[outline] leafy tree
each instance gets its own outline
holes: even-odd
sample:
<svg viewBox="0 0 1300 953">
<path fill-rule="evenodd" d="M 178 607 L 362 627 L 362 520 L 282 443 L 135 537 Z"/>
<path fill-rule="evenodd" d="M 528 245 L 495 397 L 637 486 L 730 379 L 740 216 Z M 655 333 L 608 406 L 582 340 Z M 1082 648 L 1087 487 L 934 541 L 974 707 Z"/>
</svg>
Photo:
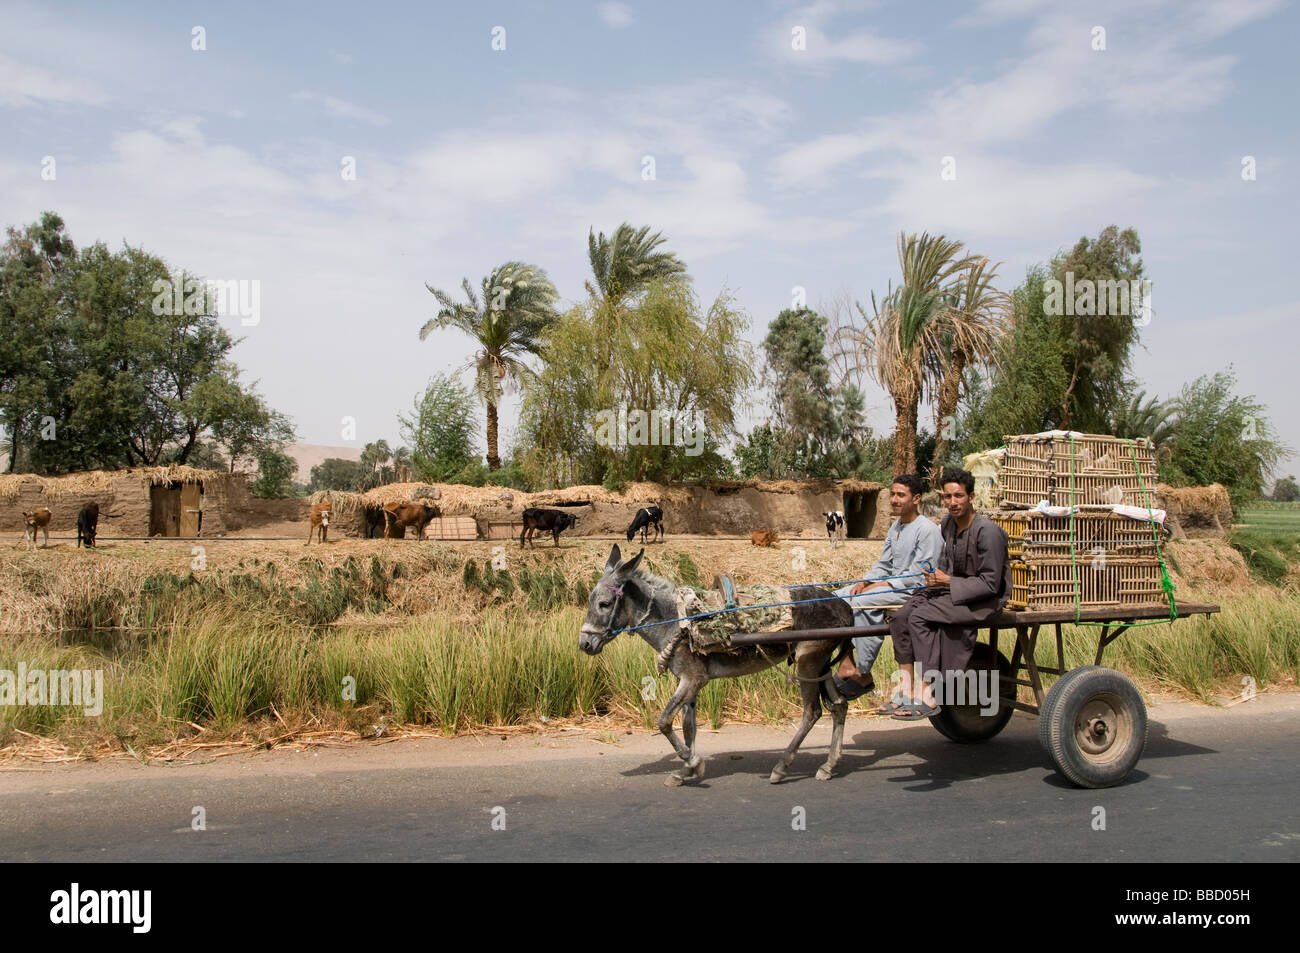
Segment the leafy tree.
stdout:
<svg viewBox="0 0 1300 953">
<path fill-rule="evenodd" d="M 769 478 L 780 470 L 779 451 L 771 423 L 764 423 L 754 428 L 747 436 L 745 441 L 736 445 L 735 454 L 739 474 L 744 478 L 762 477 Z"/>
<path fill-rule="evenodd" d="M 18 469 L 19 460 L 31 457 L 27 446 L 40 440 L 41 418 L 49 414 L 49 398 L 59 387 L 54 360 L 61 335 L 57 331 L 62 299 L 68 294 L 69 272 L 78 259 L 75 245 L 66 233 L 63 219 L 51 212 L 44 212 L 39 221 L 21 230 L 8 227 L 6 244 L 0 250 L 0 421 L 3 425 L 10 473 Z"/>
<path fill-rule="evenodd" d="M 339 490 L 358 491 L 363 488 L 371 471 L 358 461 L 351 461 L 338 458 L 327 458 L 319 464 L 312 467 L 308 487 L 309 493 L 321 490 Z"/>
<path fill-rule="evenodd" d="M 557 319 L 554 309 L 559 293 L 541 268 L 513 260 L 504 264 L 482 280 L 480 299 L 466 277 L 461 284 L 467 301 L 457 302 L 444 292 L 425 284 L 441 307 L 436 317 L 426 322 L 418 333 L 422 341 L 436 328 L 454 327 L 473 338 L 481 348 L 467 366 L 475 370 L 474 390 L 485 405 L 487 412 L 487 458 L 489 470 L 496 470 L 502 465 L 498 452 L 498 406 L 506 388 L 534 376 L 524 359 L 539 352 L 541 335 Z"/>
<path fill-rule="evenodd" d="M 742 338 L 747 322 L 724 291 L 704 312 L 686 280 L 679 277 L 650 282 L 635 307 L 622 308 L 617 323 L 607 322 L 608 310 L 596 299 L 574 307 L 547 334 L 544 353 L 545 364 L 536 384 L 526 391 L 520 425 L 520 458 L 534 483 L 543 486 L 611 480 L 677 479 L 728 472 L 731 466 L 721 452 L 720 440 L 735 433 L 734 407 L 754 382 L 749 348 Z M 668 428 L 639 436 L 634 429 L 639 414 Z M 622 422 L 629 424 L 626 445 L 621 438 Z"/>
<path fill-rule="evenodd" d="M 411 447 L 410 464 L 419 480 L 427 482 L 467 482 L 459 477 L 472 476 L 464 471 L 481 460 L 474 445 L 474 427 L 471 420 L 472 398 L 468 391 L 455 380 L 442 373 L 431 378 L 423 394 L 416 398 L 412 415 L 399 415 L 402 435 Z"/>
<path fill-rule="evenodd" d="M 276 452 L 283 452 L 284 446 L 295 438 L 295 431 L 289 418 L 268 406 L 263 398 L 252 389 L 246 390 L 227 384 L 226 398 L 228 402 L 224 411 L 212 428 L 213 438 L 229 451 L 229 470 L 234 473 L 241 461 L 259 461 L 264 457 Z"/>
<path fill-rule="evenodd" d="M 825 319 L 811 309 L 784 309 L 771 324 L 762 344 L 766 359 L 763 381 L 772 387 L 773 426 L 770 433 L 776 445 L 775 464 L 779 472 L 771 476 L 826 476 L 831 448 L 839 435 L 826 350 Z"/>
<path fill-rule="evenodd" d="M 1096 314 L 1101 296 L 1109 300 L 1108 283 L 1127 283 L 1143 280 L 1138 233 L 1108 225 L 1096 239 L 1081 238 L 1069 253 L 1059 255 L 1046 265 L 1033 268 L 1013 294 L 1011 326 L 992 359 L 977 370 L 991 378 L 989 386 L 971 388 L 963 415 L 963 453 L 1001 445 L 1006 434 L 1030 433 L 1053 428 L 1106 432 L 1130 410 L 1135 382 L 1129 377 L 1131 349 L 1140 336 L 1133 314 Z M 1074 314 L 1051 313 L 1065 310 L 1065 289 L 1075 289 Z M 1129 297 L 1129 312 L 1136 311 L 1136 303 Z"/>
<path fill-rule="evenodd" d="M 1131 386 L 1128 376 L 1130 349 L 1139 338 L 1138 325 L 1131 314 L 1076 314 L 1048 318 L 1059 324 L 1065 336 L 1068 383 L 1061 397 L 1059 426 L 1064 429 L 1096 430 L 1106 423 L 1112 408 L 1124 399 Z M 1091 287 L 1100 289 L 1105 282 L 1118 281 L 1126 284 L 1142 279 L 1141 243 L 1135 229 L 1121 231 L 1112 224 L 1104 229 L 1096 240 L 1081 237 L 1068 255 L 1054 261 L 1056 277 L 1064 284 L 1066 274 L 1073 274 L 1073 285 L 1077 287 L 1082 279 L 1092 280 Z M 1134 302 L 1130 301 L 1130 311 L 1135 310 Z M 1098 301 L 1091 310 L 1100 310 Z"/>
<path fill-rule="evenodd" d="M 231 461 L 223 454 L 221 447 L 214 441 L 205 441 L 201 440 L 195 444 L 190 453 L 187 461 L 188 465 L 201 469 L 214 470 L 229 470 Z M 164 456 L 163 463 L 168 464 L 175 462 L 181 448 L 177 447 Z"/>
<path fill-rule="evenodd" d="M 1266 408 L 1252 396 L 1234 395 L 1235 375 L 1231 369 L 1200 377 L 1183 387 L 1175 403 L 1177 415 L 1170 444 L 1172 452 L 1169 464 L 1161 469 L 1162 478 L 1173 485 L 1205 485 L 1218 482 L 1228 490 L 1234 510 L 1261 497 L 1268 475 L 1290 449 L 1278 439 L 1275 430 L 1265 414 Z"/>
<path fill-rule="evenodd" d="M 1278 479 L 1275 484 L 1272 497 L 1275 502 L 1289 502 L 1300 501 L 1300 486 L 1293 475 Z"/>
<path fill-rule="evenodd" d="M 101 243 L 76 251 L 57 215 L 45 213 L 40 221 L 21 232 L 11 228 L 0 257 L 0 416 L 13 437 L 10 469 L 49 473 L 175 461 L 184 463 L 204 440 L 225 444 L 225 437 L 238 433 L 257 444 L 293 433 L 286 418 L 271 411 L 243 384 L 229 355 L 236 342 L 218 325 L 208 294 L 187 274 L 172 275 L 162 260 L 130 245 L 115 253 Z M 159 293 L 157 283 L 175 277 L 185 294 L 178 310 L 170 293 Z M 251 456 L 254 448 L 240 438 L 226 448 L 234 458 Z"/>
<path fill-rule="evenodd" d="M 266 498 L 279 498 L 293 495 L 293 477 L 297 469 L 297 465 L 294 459 L 282 451 L 274 448 L 266 448 L 258 456 L 258 475 L 251 488 L 251 492 L 255 496 Z"/>
<path fill-rule="evenodd" d="M 1065 371 L 1066 347 L 1057 325 L 1042 319 L 1045 282 L 1050 278 L 1046 268 L 1040 266 L 1030 270 L 1025 280 L 1012 294 L 1013 314 L 1010 331 L 1001 343 L 994 368 L 968 368 L 966 406 L 957 429 L 961 455 L 1003 445 L 1005 435 L 1041 432 L 1055 426 L 1061 396 L 1069 382 Z"/>
<path fill-rule="evenodd" d="M 846 381 L 834 388 L 827 348 L 827 320 L 810 309 L 786 309 L 771 324 L 762 344 L 766 357 L 763 380 L 772 387 L 773 415 L 772 424 L 750 434 L 750 444 L 738 447 L 742 471 L 771 478 L 844 476 L 855 471 L 860 463 L 859 439 L 866 433 L 863 396 L 856 386 Z"/>
</svg>

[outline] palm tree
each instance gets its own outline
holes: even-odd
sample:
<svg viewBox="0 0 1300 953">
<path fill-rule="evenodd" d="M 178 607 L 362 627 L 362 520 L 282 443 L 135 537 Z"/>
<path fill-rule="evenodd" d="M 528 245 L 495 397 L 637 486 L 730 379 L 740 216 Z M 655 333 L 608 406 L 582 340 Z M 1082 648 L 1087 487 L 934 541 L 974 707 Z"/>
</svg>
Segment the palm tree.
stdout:
<svg viewBox="0 0 1300 953">
<path fill-rule="evenodd" d="M 990 364 L 995 362 L 999 346 L 1006 333 L 1012 305 L 1010 296 L 991 287 L 1001 262 L 991 266 L 986 257 L 975 258 L 959 276 L 955 284 L 956 300 L 953 306 L 944 310 L 939 317 L 943 331 L 943 373 L 938 385 L 936 400 L 936 444 L 930 484 L 936 485 L 951 444 L 949 422 L 954 419 L 966 367 L 973 363 Z"/>
<path fill-rule="evenodd" d="M 418 335 L 422 341 L 435 329 L 455 327 L 476 340 L 481 347 L 466 366 L 475 369 L 474 391 L 485 404 L 487 413 L 487 459 L 489 471 L 499 470 L 501 463 L 498 451 L 498 408 L 502 395 L 518 383 L 533 376 L 533 372 L 524 361 L 527 356 L 539 354 L 541 334 L 556 320 L 555 305 L 559 295 L 543 269 L 512 260 L 500 266 L 482 280 L 480 299 L 466 277 L 461 284 L 467 301 L 459 303 L 441 290 L 425 285 L 441 306 L 438 314 L 423 325 Z"/>
<path fill-rule="evenodd" d="M 595 283 L 587 282 L 585 286 L 594 299 L 614 309 L 627 299 L 633 297 L 651 281 L 685 273 L 687 267 L 674 253 L 654 251 L 665 240 L 659 232 L 650 234 L 648 225 L 636 230 L 626 221 L 609 237 L 589 231 L 589 258 Z"/>
<path fill-rule="evenodd" d="M 1139 390 L 1125 403 L 1120 404 L 1115 410 L 1110 425 L 1110 433 L 1118 437 L 1134 439 L 1143 437 L 1150 438 L 1157 447 L 1161 447 L 1172 437 L 1176 423 L 1177 408 L 1174 402 L 1160 402 L 1153 396 L 1148 397 L 1146 390 Z"/>
<path fill-rule="evenodd" d="M 958 297 L 945 283 L 957 272 L 967 269 L 976 259 L 972 256 L 957 258 L 964 243 L 925 233 L 919 236 L 900 233 L 897 244 L 903 284 L 887 293 L 878 305 L 872 294 L 874 317 L 869 317 L 859 303 L 858 308 L 866 323 L 862 330 L 852 329 L 848 332 L 863 368 L 891 394 L 895 408 L 894 473 L 915 472 L 918 410 L 923 393 L 944 378 L 944 334 L 952 329 L 945 313 L 956 306 Z"/>
</svg>

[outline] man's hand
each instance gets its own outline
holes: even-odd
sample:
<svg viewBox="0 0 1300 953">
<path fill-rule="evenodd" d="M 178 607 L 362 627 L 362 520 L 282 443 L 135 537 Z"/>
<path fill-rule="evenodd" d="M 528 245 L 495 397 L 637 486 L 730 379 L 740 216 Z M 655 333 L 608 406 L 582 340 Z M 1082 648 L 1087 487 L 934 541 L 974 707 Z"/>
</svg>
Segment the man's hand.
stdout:
<svg viewBox="0 0 1300 953">
<path fill-rule="evenodd" d="M 868 583 L 864 581 L 860 581 L 854 585 L 850 592 L 851 596 L 879 589 L 883 589 L 892 588 L 885 582 L 876 582 Z"/>
<path fill-rule="evenodd" d="M 950 585 L 951 577 L 947 574 L 936 569 L 934 572 L 927 572 L 922 574 L 926 585 L 930 587 L 945 586 Z"/>
</svg>

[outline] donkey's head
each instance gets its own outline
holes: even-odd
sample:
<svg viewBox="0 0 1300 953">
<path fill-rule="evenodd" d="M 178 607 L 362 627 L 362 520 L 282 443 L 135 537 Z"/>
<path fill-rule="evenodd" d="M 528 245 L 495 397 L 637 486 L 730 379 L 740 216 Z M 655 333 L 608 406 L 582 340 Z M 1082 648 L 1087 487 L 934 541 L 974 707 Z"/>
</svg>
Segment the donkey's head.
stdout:
<svg viewBox="0 0 1300 953">
<path fill-rule="evenodd" d="M 616 543 L 612 548 L 601 578 L 594 587 L 590 597 L 587 618 L 580 631 L 579 648 L 590 655 L 598 654 L 608 642 L 612 640 L 619 629 L 637 624 L 645 615 L 651 604 L 653 596 L 651 582 L 637 571 L 644 554 L 644 548 L 631 560 L 623 563 L 619 548 Z"/>
</svg>

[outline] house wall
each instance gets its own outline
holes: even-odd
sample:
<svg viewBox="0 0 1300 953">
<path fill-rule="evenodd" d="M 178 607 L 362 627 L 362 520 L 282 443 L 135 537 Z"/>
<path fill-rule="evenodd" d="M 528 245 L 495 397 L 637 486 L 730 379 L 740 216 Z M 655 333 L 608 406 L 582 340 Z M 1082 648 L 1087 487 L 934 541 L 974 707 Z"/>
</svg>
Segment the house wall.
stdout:
<svg viewBox="0 0 1300 953">
<path fill-rule="evenodd" d="M 149 482 L 136 475 L 125 474 L 111 478 L 109 488 L 78 493 L 65 493 L 52 501 L 42 494 L 40 483 L 35 480 L 23 481 L 17 498 L 13 503 L 0 505 L 0 532 L 23 532 L 25 528 L 22 512 L 48 505 L 52 513 L 50 528 L 52 534 L 75 534 L 78 512 L 90 502 L 98 503 L 100 510 L 99 535 L 103 537 L 147 537 L 150 531 L 152 506 Z M 227 520 L 230 502 L 230 489 L 237 484 L 242 485 L 245 478 L 236 473 L 235 477 L 204 481 L 202 532 L 206 538 L 229 531 Z"/>
</svg>

